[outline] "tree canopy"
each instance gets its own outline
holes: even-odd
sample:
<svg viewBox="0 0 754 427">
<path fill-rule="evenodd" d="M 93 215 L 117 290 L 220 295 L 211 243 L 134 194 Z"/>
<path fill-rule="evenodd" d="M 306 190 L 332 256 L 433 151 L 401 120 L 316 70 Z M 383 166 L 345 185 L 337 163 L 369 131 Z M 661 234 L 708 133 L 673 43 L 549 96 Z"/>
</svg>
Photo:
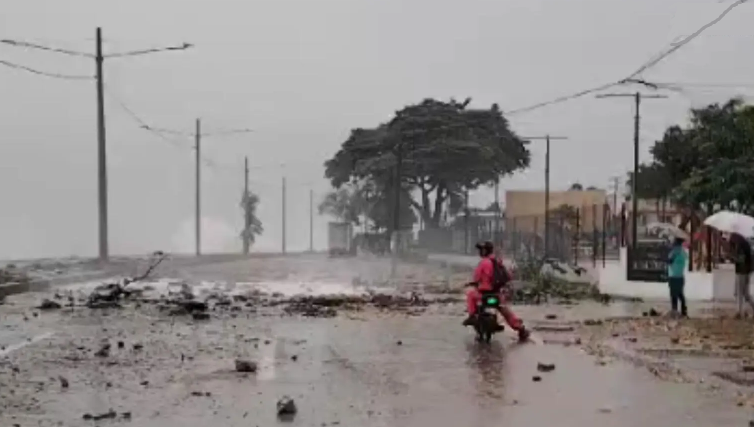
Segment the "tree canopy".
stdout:
<svg viewBox="0 0 754 427">
<path fill-rule="evenodd" d="M 638 197 L 668 199 L 692 209 L 701 209 L 709 213 L 720 208 L 747 213 L 754 212 L 754 122 L 754 106 L 746 105 L 739 99 L 733 99 L 723 104 L 712 104 L 703 108 L 691 110 L 689 123 L 684 127 L 676 125 L 667 129 L 662 139 L 656 142 L 651 150 L 652 162 L 641 165 L 638 173 L 637 190 Z M 629 173 L 629 186 L 633 177 Z"/>
<path fill-rule="evenodd" d="M 470 98 L 463 102 L 428 99 L 418 104 L 408 106 L 396 112 L 392 120 L 367 129 L 353 129 L 337 153 L 325 163 L 325 175 L 336 190 L 349 183 L 366 180 L 383 189 L 394 187 L 396 166 L 400 158 L 401 187 L 408 193 L 408 200 L 429 227 L 438 226 L 446 205 L 455 210 L 462 202 L 464 192 L 495 181 L 529 165 L 530 155 L 525 142 L 514 133 L 496 103 L 486 109 L 469 109 Z"/>
</svg>

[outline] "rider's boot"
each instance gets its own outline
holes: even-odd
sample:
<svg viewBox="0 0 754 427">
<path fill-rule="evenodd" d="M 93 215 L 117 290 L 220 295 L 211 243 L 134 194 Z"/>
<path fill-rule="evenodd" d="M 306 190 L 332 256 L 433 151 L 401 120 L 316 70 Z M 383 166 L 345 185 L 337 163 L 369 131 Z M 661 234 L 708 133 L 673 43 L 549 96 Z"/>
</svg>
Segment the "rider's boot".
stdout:
<svg viewBox="0 0 754 427">
<path fill-rule="evenodd" d="M 520 329 L 518 331 L 518 337 L 520 342 L 524 342 L 528 340 L 530 336 L 530 332 L 522 325 Z"/>
<path fill-rule="evenodd" d="M 471 326 L 475 325 L 476 321 L 476 319 L 475 315 L 471 314 L 469 314 L 465 320 L 462 322 L 463 326 Z"/>
</svg>

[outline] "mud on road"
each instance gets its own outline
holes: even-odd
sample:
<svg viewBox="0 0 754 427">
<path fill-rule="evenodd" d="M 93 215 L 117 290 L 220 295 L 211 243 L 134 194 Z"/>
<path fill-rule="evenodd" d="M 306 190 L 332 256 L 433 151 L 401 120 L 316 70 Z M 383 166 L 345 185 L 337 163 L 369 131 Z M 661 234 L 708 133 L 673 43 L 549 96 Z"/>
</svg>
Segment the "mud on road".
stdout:
<svg viewBox="0 0 754 427">
<path fill-rule="evenodd" d="M 123 425 L 152 426 L 270 426 L 283 422 L 296 426 L 350 425 L 369 426 L 505 425 L 616 426 L 665 426 L 681 422 L 686 426 L 747 425 L 750 413 L 722 396 L 702 393 L 697 385 L 659 381 L 651 372 L 617 361 L 603 364 L 577 344 L 583 327 L 575 325 L 587 316 L 598 316 L 604 306 L 587 304 L 577 307 L 516 307 L 536 332 L 538 343 L 517 344 L 509 334 L 498 335 L 490 346 L 476 344 L 470 331 L 460 327 L 464 305 L 456 302 L 406 298 L 398 311 L 374 302 L 355 304 L 357 308 L 332 307 L 336 315 L 306 317 L 303 312 L 283 310 L 289 305 L 269 302 L 289 300 L 284 295 L 242 300 L 228 293 L 230 304 L 211 299 L 206 311 L 208 319 L 172 312 L 175 304 L 134 300 L 122 303 L 123 308 L 87 308 L 74 295 L 74 307 L 67 307 L 67 297 L 60 295 L 61 309 L 34 310 L 43 296 L 19 296 L 0 308 L 5 327 L 0 337 L 24 345 L 5 349 L 0 357 L 0 425 L 41 426 Z M 282 420 L 278 416 L 278 401 L 286 395 L 295 402 L 296 414 Z M 236 370 L 238 360 L 252 362 L 253 369 Z M 213 276 L 239 275 L 232 269 Z"/>
</svg>

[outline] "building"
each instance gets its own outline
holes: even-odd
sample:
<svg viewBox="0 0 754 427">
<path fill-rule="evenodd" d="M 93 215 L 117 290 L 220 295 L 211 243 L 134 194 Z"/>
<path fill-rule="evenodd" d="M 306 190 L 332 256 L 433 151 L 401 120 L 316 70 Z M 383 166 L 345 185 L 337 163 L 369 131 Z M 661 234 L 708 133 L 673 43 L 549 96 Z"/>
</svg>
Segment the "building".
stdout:
<svg viewBox="0 0 754 427">
<path fill-rule="evenodd" d="M 607 191 L 600 189 L 588 190 L 550 191 L 549 202 L 551 222 L 560 220 L 556 214 L 563 206 L 569 206 L 572 213 L 578 213 L 579 230 L 586 233 L 602 229 L 602 224 L 605 213 L 609 214 L 607 203 Z M 545 221 L 545 191 L 533 191 L 514 190 L 505 192 L 505 224 L 506 230 L 525 232 L 543 233 Z"/>
<path fill-rule="evenodd" d="M 683 218 L 683 213 L 680 208 L 669 202 L 665 201 L 665 203 L 656 199 L 639 199 L 637 202 L 637 209 L 639 213 L 637 217 L 637 224 L 640 228 L 644 228 L 649 224 L 658 222 L 661 223 L 670 223 L 676 225 L 682 224 Z M 625 202 L 627 218 L 629 222 L 633 208 L 633 204 L 629 199 Z"/>
</svg>

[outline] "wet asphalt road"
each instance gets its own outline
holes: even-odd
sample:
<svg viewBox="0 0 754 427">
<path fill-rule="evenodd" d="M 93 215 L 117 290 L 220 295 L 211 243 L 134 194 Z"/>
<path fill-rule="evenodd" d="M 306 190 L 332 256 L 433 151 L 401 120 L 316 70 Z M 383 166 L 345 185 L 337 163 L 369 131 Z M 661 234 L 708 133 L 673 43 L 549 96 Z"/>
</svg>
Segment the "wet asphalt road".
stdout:
<svg viewBox="0 0 754 427">
<path fill-rule="evenodd" d="M 490 346 L 476 344 L 470 331 L 460 327 L 461 305 L 438 307 L 421 316 L 366 311 L 341 314 L 335 319 L 308 319 L 255 315 L 242 311 L 230 315 L 216 313 L 208 323 L 173 317 L 148 310 L 87 310 L 42 312 L 38 317 L 29 316 L 32 297 L 22 295 L 13 306 L 0 306 L 4 328 L 2 343 L 42 336 L 40 340 L 13 351 L 0 356 L 0 425 L 34 426 L 129 425 L 142 426 L 278 426 L 274 403 L 285 394 L 295 399 L 299 412 L 287 426 L 387 426 L 504 425 L 512 427 L 539 425 L 578 426 L 746 426 L 751 415 L 724 398 L 702 393 L 696 385 L 661 382 L 644 369 L 617 362 L 601 366 L 576 346 L 516 343 L 509 335 L 498 335 Z M 260 369 L 254 374 L 238 374 L 233 368 L 236 357 L 257 361 Z M 112 408 L 118 414 L 114 420 L 84 421 L 83 414 L 102 414 Z M 540 318 L 552 308 L 521 308 L 525 319 Z M 105 339 L 112 346 L 108 358 L 94 355 Z M 554 363 L 557 369 L 548 373 L 536 372 L 537 362 Z M 244 266 L 228 264 L 225 276 L 236 276 Z M 59 376 L 65 377 L 71 386 L 62 389 Z M 354 269 L 351 263 L 334 276 Z M 543 377 L 539 383 L 531 379 L 536 375 Z M 197 275 L 213 274 L 205 269 Z M 130 421 L 122 416 L 130 411 Z"/>
</svg>

